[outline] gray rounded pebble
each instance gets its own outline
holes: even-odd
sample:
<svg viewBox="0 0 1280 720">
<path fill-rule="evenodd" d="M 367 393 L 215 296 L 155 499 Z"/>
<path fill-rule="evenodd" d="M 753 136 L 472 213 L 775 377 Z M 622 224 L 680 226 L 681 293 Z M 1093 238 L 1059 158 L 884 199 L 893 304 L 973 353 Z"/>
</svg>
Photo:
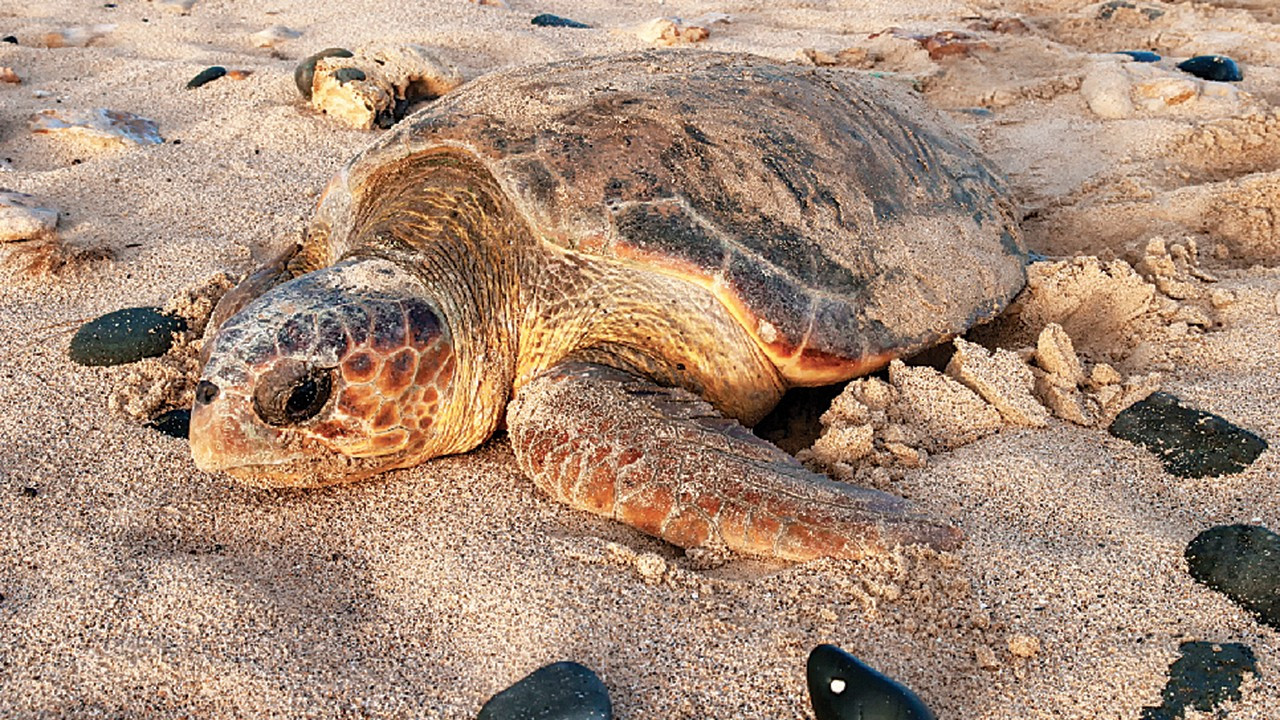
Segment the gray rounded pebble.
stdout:
<svg viewBox="0 0 1280 720">
<path fill-rule="evenodd" d="M 1216 526 L 1202 532 L 1188 544 L 1184 552 L 1190 574 L 1196 581 L 1225 595 L 1257 616 L 1260 621 L 1280 630 L 1280 536 L 1264 527 L 1257 525 L 1236 524 Z"/>
<path fill-rule="evenodd" d="M 188 439 L 189 433 L 191 410 L 186 408 L 179 408 L 165 412 L 154 418 L 146 426 L 171 437 L 182 439 Z"/>
<path fill-rule="evenodd" d="M 1266 450 L 1268 444 L 1256 434 L 1238 427 L 1218 415 L 1184 406 L 1176 396 L 1162 392 L 1156 392 L 1120 413 L 1108 428 L 1111 435 L 1145 447 L 1159 458 L 1168 473 L 1185 478 L 1198 478 L 1238 473 L 1244 470 Z"/>
<path fill-rule="evenodd" d="M 363 71 L 357 68 L 349 67 L 345 67 L 337 70 L 334 74 L 334 78 L 340 83 L 344 84 L 348 82 L 365 80 L 367 77 Z"/>
<path fill-rule="evenodd" d="M 1196 641 L 1182 642 L 1179 648 L 1181 655 L 1169 668 L 1167 684 L 1162 693 L 1162 703 L 1159 707 L 1144 707 L 1139 720 L 1176 720 L 1185 717 L 1189 708 L 1218 717 L 1226 717 L 1226 712 L 1218 707 L 1227 701 L 1240 700 L 1243 677 L 1246 673 L 1259 676 L 1256 656 L 1250 647 L 1241 643 Z"/>
<path fill-rule="evenodd" d="M 1134 61 L 1142 63 L 1153 63 L 1158 62 L 1162 59 L 1159 54 L 1149 51 L 1121 50 L 1114 53 L 1128 56 Z"/>
<path fill-rule="evenodd" d="M 1217 55 L 1205 55 L 1191 58 L 1178 64 L 1178 69 L 1205 80 L 1225 82 L 1238 82 L 1243 80 L 1243 73 L 1236 62 L 1227 56 Z"/>
<path fill-rule="evenodd" d="M 480 710 L 476 720 L 609 720 L 613 717 L 611 704 L 606 687 L 591 670 L 576 662 L 558 662 L 540 668 L 506 689 L 493 696 Z"/>
<path fill-rule="evenodd" d="M 321 59 L 328 57 L 352 57 L 353 53 L 345 48 L 331 47 L 320 51 L 304 59 L 295 69 L 294 76 L 295 84 L 303 97 L 309 100 L 312 94 L 312 86 L 316 63 Z"/>
<path fill-rule="evenodd" d="M 548 13 L 544 13 L 534 17 L 531 21 L 531 25 L 542 27 L 557 27 L 579 29 L 586 29 L 592 26 L 578 21 Z"/>
<path fill-rule="evenodd" d="M 83 325 L 72 338 L 68 353 L 71 360 L 79 364 L 89 366 L 108 366 L 134 362 L 145 358 L 163 355 L 172 345 L 175 333 L 186 331 L 186 322 L 181 318 L 164 314 L 156 307 L 137 307 L 118 310 L 104 315 Z"/>
</svg>

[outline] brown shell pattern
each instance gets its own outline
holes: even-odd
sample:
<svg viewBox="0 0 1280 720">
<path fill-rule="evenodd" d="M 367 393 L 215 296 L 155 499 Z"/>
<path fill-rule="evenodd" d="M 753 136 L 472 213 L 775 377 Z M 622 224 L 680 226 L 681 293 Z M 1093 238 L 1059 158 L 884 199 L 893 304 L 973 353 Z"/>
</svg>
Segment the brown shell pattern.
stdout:
<svg viewBox="0 0 1280 720">
<path fill-rule="evenodd" d="M 546 241 L 593 255 L 616 258 L 687 279 L 714 291 L 781 367 L 821 373 L 823 366 L 909 351 L 957 333 L 999 311 L 1023 285 L 1026 255 L 1013 208 L 998 172 L 946 123 L 901 88 L 859 72 L 776 64 L 749 56 L 683 51 L 656 51 L 522 68 L 479 78 L 412 117 L 350 164 L 350 187 L 383 164 L 440 144 L 465 148 L 479 156 Z"/>
</svg>

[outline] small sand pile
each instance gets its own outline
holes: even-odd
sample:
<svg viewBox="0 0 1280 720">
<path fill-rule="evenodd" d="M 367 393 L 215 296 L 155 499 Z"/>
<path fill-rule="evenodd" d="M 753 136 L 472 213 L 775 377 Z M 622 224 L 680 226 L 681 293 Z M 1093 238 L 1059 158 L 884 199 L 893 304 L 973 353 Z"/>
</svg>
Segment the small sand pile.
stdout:
<svg viewBox="0 0 1280 720">
<path fill-rule="evenodd" d="M 889 365 L 887 381 L 874 377 L 852 381 L 821 419 L 825 432 L 800 458 L 837 478 L 884 485 L 885 468 L 915 468 L 925 466 L 929 454 L 952 450 L 1009 427 L 1044 428 L 1053 416 L 1085 427 L 1106 426 L 1121 411 L 1155 391 L 1160 381 L 1156 373 L 1125 378 L 1110 364 L 1082 362 L 1063 326 L 1051 322 L 1043 328 L 1034 346 L 1016 351 L 1000 348 L 993 351 L 958 337 L 954 342 L 955 351 L 944 372 L 925 366 L 908 366 L 898 359 Z"/>
<path fill-rule="evenodd" d="M 160 357 L 146 359 L 128 366 L 128 371 L 116 383 L 108 399 L 108 407 L 114 412 L 122 413 L 138 421 L 149 421 L 164 410 L 191 406 L 194 399 L 194 389 L 201 372 L 200 352 L 203 346 L 206 325 L 219 299 L 236 284 L 228 273 L 219 272 L 176 293 L 164 306 L 163 313 L 183 318 L 187 329 L 176 336 L 170 350 Z"/>
</svg>

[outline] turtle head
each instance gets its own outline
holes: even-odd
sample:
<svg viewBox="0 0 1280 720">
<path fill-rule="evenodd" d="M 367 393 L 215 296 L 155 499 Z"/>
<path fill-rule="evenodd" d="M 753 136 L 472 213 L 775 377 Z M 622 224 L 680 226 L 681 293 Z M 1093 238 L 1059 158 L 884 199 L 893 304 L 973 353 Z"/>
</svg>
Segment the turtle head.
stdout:
<svg viewBox="0 0 1280 720">
<path fill-rule="evenodd" d="M 463 450 L 443 419 L 455 390 L 456 361 L 451 333 L 417 277 L 388 260 L 370 258 L 348 260 L 280 285 L 258 298 L 226 322 L 211 339 L 207 362 L 196 389 L 191 424 L 191 445 L 196 465 L 206 471 L 223 470 L 249 484 L 260 486 L 317 486 L 358 479 L 384 470 L 415 464 L 431 457 Z"/>
</svg>

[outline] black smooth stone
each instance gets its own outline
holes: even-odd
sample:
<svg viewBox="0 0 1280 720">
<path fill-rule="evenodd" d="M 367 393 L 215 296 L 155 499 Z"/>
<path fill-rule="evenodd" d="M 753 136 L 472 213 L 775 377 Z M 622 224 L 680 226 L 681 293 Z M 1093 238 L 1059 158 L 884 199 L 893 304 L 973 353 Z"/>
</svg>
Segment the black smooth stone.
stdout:
<svg viewBox="0 0 1280 720">
<path fill-rule="evenodd" d="M 334 78 L 342 85 L 348 82 L 364 80 L 368 77 L 361 69 L 351 67 L 339 68 L 334 74 Z"/>
<path fill-rule="evenodd" d="M 1238 700 L 1241 696 L 1240 688 L 1244 672 L 1258 675 L 1256 658 L 1250 647 L 1239 643 L 1218 643 L 1195 641 L 1182 643 L 1179 648 L 1182 655 L 1170 665 L 1168 682 L 1162 692 L 1162 705 L 1158 707 L 1147 707 L 1142 710 L 1141 720 L 1177 720 L 1185 716 L 1185 711 L 1190 708 L 1203 712 L 1210 712 L 1226 700 Z"/>
<path fill-rule="evenodd" d="M 147 426 L 169 436 L 180 439 L 188 439 L 191 414 L 190 408 L 179 408 L 168 411 L 152 419 Z"/>
<path fill-rule="evenodd" d="M 1217 526 L 1202 532 L 1190 542 L 1184 552 L 1190 573 L 1195 580 L 1226 595 L 1240 605 L 1258 616 L 1261 621 L 1280 630 L 1280 536 L 1262 526 L 1238 524 Z"/>
<path fill-rule="evenodd" d="M 186 323 L 182 318 L 164 314 L 156 307 L 134 307 L 111 312 L 83 325 L 71 339 L 68 354 L 75 363 L 88 366 L 108 366 L 134 362 L 145 358 L 163 355 L 172 345 L 175 333 L 186 331 Z"/>
<path fill-rule="evenodd" d="M 195 89 L 224 76 L 227 74 L 226 68 L 221 66 L 212 66 L 202 71 L 190 80 L 186 85 L 186 89 Z"/>
<path fill-rule="evenodd" d="M 1107 430 L 1114 436 L 1141 445 L 1159 457 L 1168 472 L 1179 477 L 1196 478 L 1238 473 L 1255 461 L 1269 447 L 1264 440 L 1253 433 L 1235 426 L 1220 416 L 1183 406 L 1177 397 L 1167 393 L 1157 392 L 1120 413 Z"/>
<path fill-rule="evenodd" d="M 1177 65 L 1178 69 L 1200 78 L 1213 81 L 1236 82 L 1243 80 L 1243 74 L 1237 63 L 1229 57 L 1220 55 L 1206 55 L 1191 58 Z"/>
<path fill-rule="evenodd" d="M 558 662 L 540 668 L 488 700 L 480 711 L 477 720 L 611 720 L 612 706 L 605 685 L 591 670 L 575 662 Z"/>
<path fill-rule="evenodd" d="M 590 25 L 577 21 L 552 14 L 546 13 L 536 16 L 531 20 L 531 24 L 541 27 L 558 27 L 584 29 L 592 27 Z"/>
<path fill-rule="evenodd" d="M 303 97 L 309 100 L 312 94 L 312 86 L 316 63 L 321 59 L 328 57 L 352 57 L 354 53 L 344 48 L 331 47 L 320 51 L 304 59 L 295 69 L 294 76 L 295 84 Z"/>
<path fill-rule="evenodd" d="M 11 35 L 3 37 L 0 41 L 11 44 L 18 44 L 18 37 Z"/>
<path fill-rule="evenodd" d="M 1130 50 L 1116 51 L 1116 54 L 1120 54 L 1128 56 L 1135 61 L 1143 63 L 1155 63 L 1162 59 L 1160 55 L 1156 53 L 1148 51 Z"/>
<path fill-rule="evenodd" d="M 934 715 L 911 690 L 872 668 L 836 646 L 825 644 L 817 647 L 810 654 L 807 664 L 807 682 L 813 710 L 817 720 L 934 720 Z"/>
</svg>

